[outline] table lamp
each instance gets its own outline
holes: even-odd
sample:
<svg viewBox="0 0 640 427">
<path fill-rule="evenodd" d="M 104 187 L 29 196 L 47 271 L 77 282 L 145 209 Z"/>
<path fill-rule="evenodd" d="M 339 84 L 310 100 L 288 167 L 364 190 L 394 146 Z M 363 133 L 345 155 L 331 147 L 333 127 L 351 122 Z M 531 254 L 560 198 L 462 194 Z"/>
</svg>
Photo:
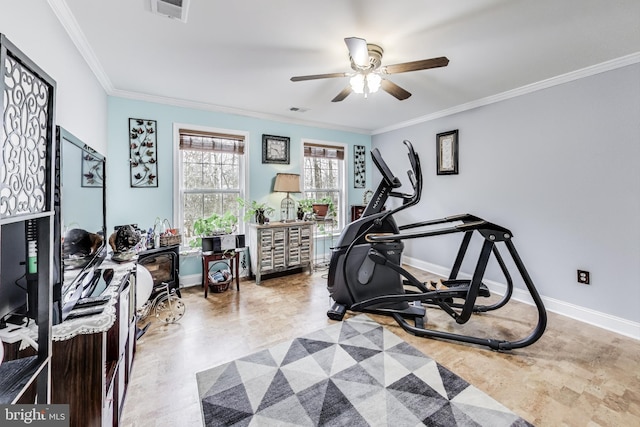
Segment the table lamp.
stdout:
<svg viewBox="0 0 640 427">
<path fill-rule="evenodd" d="M 300 174 L 281 173 L 277 173 L 274 186 L 274 192 L 286 192 L 287 194 L 281 203 L 281 220 L 284 222 L 295 220 L 295 201 L 289 197 L 289 193 L 300 193 Z"/>
</svg>

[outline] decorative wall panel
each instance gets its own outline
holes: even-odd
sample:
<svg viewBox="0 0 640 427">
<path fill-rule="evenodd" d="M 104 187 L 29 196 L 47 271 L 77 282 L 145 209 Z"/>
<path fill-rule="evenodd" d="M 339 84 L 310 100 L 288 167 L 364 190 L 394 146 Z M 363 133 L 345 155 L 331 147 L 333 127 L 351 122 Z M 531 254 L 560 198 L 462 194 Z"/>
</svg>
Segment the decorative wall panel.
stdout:
<svg viewBox="0 0 640 427">
<path fill-rule="evenodd" d="M 49 179 L 47 175 L 47 167 L 50 157 L 48 141 L 50 140 L 50 86 L 22 64 L 7 54 L 4 58 L 2 67 L 3 87 L 2 148 L 0 154 L 2 167 L 0 171 L 0 217 L 4 218 L 17 215 L 42 212 L 48 209 Z"/>
</svg>

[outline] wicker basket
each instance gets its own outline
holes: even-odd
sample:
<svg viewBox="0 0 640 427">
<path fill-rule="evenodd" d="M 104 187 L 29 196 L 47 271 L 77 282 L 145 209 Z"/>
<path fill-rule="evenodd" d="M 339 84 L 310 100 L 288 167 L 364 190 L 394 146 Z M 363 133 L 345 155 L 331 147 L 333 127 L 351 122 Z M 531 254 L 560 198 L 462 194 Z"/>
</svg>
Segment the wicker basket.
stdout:
<svg viewBox="0 0 640 427">
<path fill-rule="evenodd" d="M 231 282 L 232 282 L 233 278 L 229 264 L 223 261 L 217 261 L 212 264 L 209 268 L 207 275 L 207 283 L 211 291 L 215 293 L 221 293 L 227 291 Z M 214 268 L 222 266 L 227 278 L 222 281 L 213 279 L 211 273 Z M 223 271 L 219 269 L 216 271 L 220 272 Z"/>
<path fill-rule="evenodd" d="M 209 288 L 211 292 L 216 293 L 221 293 L 227 291 L 232 280 L 230 277 L 229 279 L 223 282 L 209 282 Z"/>
<path fill-rule="evenodd" d="M 179 234 L 175 235 L 169 235 L 165 236 L 161 235 L 160 238 L 160 246 L 162 247 L 176 245 L 181 243 L 182 238 L 183 237 Z"/>
<path fill-rule="evenodd" d="M 182 237 L 178 228 L 173 228 L 167 218 L 161 221 L 159 217 L 157 217 L 153 228 L 153 232 L 156 237 L 159 233 L 159 246 L 161 247 L 177 245 L 181 244 L 182 240 Z"/>
</svg>

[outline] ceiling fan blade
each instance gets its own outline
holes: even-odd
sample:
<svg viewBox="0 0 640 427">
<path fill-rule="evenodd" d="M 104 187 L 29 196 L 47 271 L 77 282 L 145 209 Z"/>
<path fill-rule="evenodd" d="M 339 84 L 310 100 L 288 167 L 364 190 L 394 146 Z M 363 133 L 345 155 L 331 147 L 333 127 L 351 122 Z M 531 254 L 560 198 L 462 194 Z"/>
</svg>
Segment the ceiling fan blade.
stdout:
<svg viewBox="0 0 640 427">
<path fill-rule="evenodd" d="M 345 77 L 349 75 L 348 73 L 342 72 L 341 73 L 337 73 L 319 74 L 315 75 L 297 76 L 291 77 L 291 81 L 297 82 L 298 81 L 302 81 L 318 79 L 330 78 Z"/>
<path fill-rule="evenodd" d="M 390 65 L 382 67 L 382 72 L 388 74 L 407 72 L 447 66 L 449 62 L 448 58 L 444 57 L 438 57 L 434 58 Z"/>
<path fill-rule="evenodd" d="M 404 100 L 410 97 L 412 94 L 389 80 L 383 79 L 381 82 L 381 88 L 399 100 Z"/>
<path fill-rule="evenodd" d="M 352 89 L 350 85 L 349 85 L 343 89 L 333 100 L 332 98 L 332 102 L 339 102 L 345 99 L 352 91 Z"/>
<path fill-rule="evenodd" d="M 353 61 L 358 67 L 365 68 L 369 67 L 369 56 L 367 44 L 366 40 L 361 38 L 354 37 L 350 37 L 344 39 L 349 51 L 351 57 Z"/>
</svg>

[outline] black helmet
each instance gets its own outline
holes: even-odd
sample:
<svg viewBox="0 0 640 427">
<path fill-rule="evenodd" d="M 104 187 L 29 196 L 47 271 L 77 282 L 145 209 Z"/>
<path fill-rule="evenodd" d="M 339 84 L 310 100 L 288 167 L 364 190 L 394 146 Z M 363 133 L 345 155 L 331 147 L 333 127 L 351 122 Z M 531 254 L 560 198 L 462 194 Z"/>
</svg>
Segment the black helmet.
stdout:
<svg viewBox="0 0 640 427">
<path fill-rule="evenodd" d="M 130 225 L 125 225 L 118 228 L 110 237 L 109 242 L 114 252 L 115 253 L 126 252 L 134 248 L 141 238 L 138 232 Z"/>
</svg>

